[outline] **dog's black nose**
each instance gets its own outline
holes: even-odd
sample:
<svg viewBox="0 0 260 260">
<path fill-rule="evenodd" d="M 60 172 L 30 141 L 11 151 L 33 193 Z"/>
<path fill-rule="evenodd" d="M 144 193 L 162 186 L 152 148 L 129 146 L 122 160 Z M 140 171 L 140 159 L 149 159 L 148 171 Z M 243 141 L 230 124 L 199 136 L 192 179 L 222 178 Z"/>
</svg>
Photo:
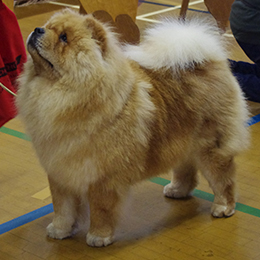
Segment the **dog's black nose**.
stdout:
<svg viewBox="0 0 260 260">
<path fill-rule="evenodd" d="M 38 27 L 36 28 L 35 28 L 34 32 L 39 35 L 42 34 L 46 33 L 44 32 L 46 31 L 42 28 Z"/>
</svg>

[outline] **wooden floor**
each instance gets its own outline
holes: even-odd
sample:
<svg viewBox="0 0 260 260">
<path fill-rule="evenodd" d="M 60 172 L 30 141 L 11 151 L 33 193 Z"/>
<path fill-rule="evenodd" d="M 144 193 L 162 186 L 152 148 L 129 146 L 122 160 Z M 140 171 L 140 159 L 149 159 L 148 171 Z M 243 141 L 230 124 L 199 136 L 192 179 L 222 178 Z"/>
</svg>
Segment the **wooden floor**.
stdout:
<svg viewBox="0 0 260 260">
<path fill-rule="evenodd" d="M 106 248 L 89 248 L 85 242 L 85 234 L 87 227 L 73 238 L 60 241 L 46 238 L 45 227 L 51 222 L 53 215 L 50 195 L 46 175 L 40 166 L 30 143 L 24 134 L 24 129 L 18 119 L 13 119 L 0 129 L 0 260 L 11 260 L 15 259 L 24 260 L 76 260 L 91 259 L 114 260 L 143 260 L 147 259 L 160 260 L 174 259 L 179 260 L 195 259 L 230 260 L 255 260 L 260 259 L 260 132 L 260 123 L 255 123 L 250 126 L 252 133 L 252 144 L 250 149 L 237 158 L 238 170 L 238 201 L 236 214 L 232 218 L 222 219 L 215 219 L 210 216 L 212 193 L 205 180 L 201 178 L 200 184 L 194 192 L 194 196 L 186 200 L 173 200 L 165 198 L 162 193 L 163 186 L 168 182 L 169 176 L 148 180 L 134 187 L 124 207 L 120 224 L 116 232 L 116 243 Z M 15 9 L 22 32 L 24 40 L 35 27 L 40 26 L 56 11 L 63 7 L 52 4 L 37 5 Z M 137 23 L 141 30 L 162 15 L 177 15 L 180 9 L 159 13 L 170 6 L 178 6 L 181 0 L 150 0 L 139 5 Z M 226 36 L 230 43 L 230 58 L 247 61 L 246 57 L 236 44 L 229 29 Z M 194 14 L 210 16 L 202 2 L 191 6 L 188 15 Z M 260 104 L 249 103 L 253 117 L 260 114 Z M 74 0 L 65 1 L 77 8 L 79 4 Z M 147 19 L 153 20 L 148 23 Z"/>
</svg>

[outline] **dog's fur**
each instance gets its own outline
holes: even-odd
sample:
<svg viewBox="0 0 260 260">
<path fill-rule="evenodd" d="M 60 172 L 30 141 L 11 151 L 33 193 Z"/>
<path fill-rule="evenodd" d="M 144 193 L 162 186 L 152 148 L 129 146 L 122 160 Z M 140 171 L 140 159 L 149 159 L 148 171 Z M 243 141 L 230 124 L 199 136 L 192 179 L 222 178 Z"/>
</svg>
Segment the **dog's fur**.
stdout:
<svg viewBox="0 0 260 260">
<path fill-rule="evenodd" d="M 130 186 L 141 180 L 174 170 L 172 182 L 164 188 L 164 194 L 169 197 L 180 198 L 188 196 L 197 184 L 196 174 L 199 169 L 210 183 L 215 195 L 215 199 L 212 206 L 212 214 L 216 217 L 230 216 L 234 213 L 235 205 L 234 191 L 235 175 L 234 156 L 248 145 L 248 132 L 246 126 L 248 115 L 246 104 L 238 84 L 230 71 L 227 60 L 227 55 L 220 36 L 215 27 L 196 20 L 189 21 L 167 20 L 146 31 L 146 35 L 139 46 L 120 46 L 115 35 L 108 26 L 100 23 L 90 15 L 83 16 L 67 10 L 52 17 L 42 30 L 36 30 L 28 39 L 28 50 L 31 56 L 25 66 L 24 72 L 21 77 L 17 100 L 17 106 L 42 165 L 47 172 L 53 199 L 55 215 L 52 223 L 47 228 L 49 237 L 61 239 L 73 235 L 78 216 L 78 207 L 87 198 L 90 208 L 90 227 L 87 237 L 87 243 L 92 246 L 104 246 L 112 243 L 114 231 L 117 221 L 119 203 Z"/>
</svg>

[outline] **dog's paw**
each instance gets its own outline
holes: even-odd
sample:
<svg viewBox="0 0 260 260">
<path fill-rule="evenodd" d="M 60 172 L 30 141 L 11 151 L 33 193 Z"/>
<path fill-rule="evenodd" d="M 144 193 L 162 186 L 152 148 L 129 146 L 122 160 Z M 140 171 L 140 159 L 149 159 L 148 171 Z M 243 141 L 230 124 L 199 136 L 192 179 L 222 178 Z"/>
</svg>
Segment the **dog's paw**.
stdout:
<svg viewBox="0 0 260 260">
<path fill-rule="evenodd" d="M 230 206 L 217 204 L 213 203 L 211 208 L 211 212 L 212 216 L 217 218 L 228 217 L 232 216 L 235 212 L 235 210 L 234 206 Z"/>
<path fill-rule="evenodd" d="M 57 239 L 62 239 L 70 237 L 74 234 L 76 233 L 76 231 L 71 229 L 70 230 L 66 230 L 55 228 L 56 227 L 52 223 L 47 226 L 47 235 L 52 238 Z"/>
<path fill-rule="evenodd" d="M 96 247 L 100 247 L 107 246 L 113 243 L 113 237 L 109 236 L 110 237 L 101 237 L 93 235 L 90 232 L 87 234 L 86 241 L 89 246 Z"/>
<path fill-rule="evenodd" d="M 189 196 L 190 195 L 189 191 L 185 190 L 187 189 L 182 189 L 182 187 L 172 184 L 174 183 L 170 183 L 168 184 L 167 184 L 164 188 L 163 192 L 166 197 L 179 199 L 181 198 L 185 198 Z"/>
</svg>

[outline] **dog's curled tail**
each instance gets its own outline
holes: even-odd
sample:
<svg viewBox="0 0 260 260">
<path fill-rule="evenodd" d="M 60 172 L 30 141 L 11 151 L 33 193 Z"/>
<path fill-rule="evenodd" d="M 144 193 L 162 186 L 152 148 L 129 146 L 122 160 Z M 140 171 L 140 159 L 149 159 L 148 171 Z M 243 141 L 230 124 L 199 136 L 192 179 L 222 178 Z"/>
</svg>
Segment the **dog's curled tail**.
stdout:
<svg viewBox="0 0 260 260">
<path fill-rule="evenodd" d="M 201 64 L 207 61 L 227 60 L 227 54 L 223 38 L 217 26 L 206 20 L 203 20 L 196 18 L 188 20 L 168 19 L 146 30 L 144 38 L 139 46 L 131 46 L 129 45 L 125 47 L 126 55 L 131 59 L 135 60 L 142 66 L 149 69 L 171 68 L 178 69 L 185 69 L 190 67 L 194 64 Z"/>
</svg>

